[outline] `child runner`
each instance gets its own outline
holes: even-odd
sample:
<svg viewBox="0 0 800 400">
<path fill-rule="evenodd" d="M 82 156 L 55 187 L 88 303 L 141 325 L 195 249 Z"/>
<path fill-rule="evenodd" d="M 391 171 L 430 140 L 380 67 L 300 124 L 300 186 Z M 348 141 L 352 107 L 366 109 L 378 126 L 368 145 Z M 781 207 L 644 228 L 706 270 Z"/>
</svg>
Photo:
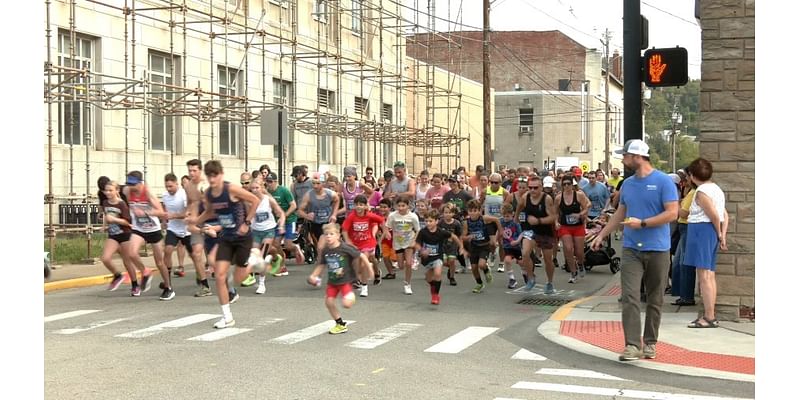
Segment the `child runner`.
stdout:
<svg viewBox="0 0 800 400">
<path fill-rule="evenodd" d="M 459 253 L 464 253 L 463 245 L 456 235 L 442 229 L 438 229 L 439 215 L 438 211 L 434 210 L 429 210 L 425 217 L 426 227 L 420 230 L 416 238 L 416 243 L 415 247 L 421 256 L 421 264 L 425 267 L 426 275 L 426 281 L 429 283 L 431 292 L 431 304 L 438 305 L 440 301 L 441 277 L 442 261 L 447 243 L 451 240 L 458 244 L 458 249 Z"/>
<path fill-rule="evenodd" d="M 462 235 L 462 223 L 454 217 L 458 212 L 457 208 L 453 203 L 448 203 L 443 206 L 442 220 L 439 222 L 438 227 L 442 230 L 455 234 L 459 239 Z M 459 255 L 454 242 L 450 241 L 445 247 L 444 252 L 445 263 L 448 268 L 448 278 L 451 286 L 456 286 L 457 283 L 454 277 L 454 274 L 456 266 L 456 260 Z"/>
<path fill-rule="evenodd" d="M 327 284 L 325 304 L 336 324 L 329 330 L 329 334 L 341 334 L 348 330 L 335 304 L 336 297 L 340 294 L 342 295 L 342 306 L 348 310 L 355 302 L 355 297 L 351 283 L 355 278 L 356 274 L 353 263 L 358 260 L 359 268 L 368 274 L 371 280 L 372 270 L 366 267 L 369 261 L 366 255 L 359 252 L 355 247 L 340 241 L 340 227 L 336 224 L 325 224 L 323 228 L 323 237 L 319 239 L 323 246 L 316 267 L 308 278 L 308 282 L 316 287 L 320 281 L 319 277 L 324 267 L 327 271 Z"/>
<path fill-rule="evenodd" d="M 377 243 L 375 237 L 379 227 L 383 226 L 385 231 L 384 218 L 377 214 L 369 212 L 366 195 L 357 195 L 354 200 L 355 212 L 350 213 L 346 218 L 343 224 L 342 229 L 345 242 L 356 248 L 363 254 L 367 255 L 370 264 L 374 275 L 374 285 L 378 285 L 381 283 L 380 274 L 380 269 L 375 258 L 375 250 Z M 361 288 L 360 297 L 368 297 L 368 281 L 360 274 L 358 277 L 361 282 Z"/>
<path fill-rule="evenodd" d="M 398 259 L 392 245 L 391 228 L 387 227 L 388 228 L 381 237 L 381 253 L 384 264 L 387 270 L 387 274 L 381 279 L 395 279 L 396 277 L 394 270 L 393 263 Z M 391 201 L 388 199 L 383 199 L 379 202 L 378 209 L 378 215 L 387 220 L 391 212 Z"/>
<path fill-rule="evenodd" d="M 514 210 L 512 204 L 504 204 L 501 210 L 502 216 L 501 223 L 503 235 L 502 241 L 502 245 L 504 257 L 504 263 L 508 277 L 508 289 L 514 289 L 517 284 L 512 263 L 521 261 L 521 251 L 520 244 L 522 240 L 522 230 L 521 226 L 514 218 Z"/>
<path fill-rule="evenodd" d="M 410 282 L 411 282 L 415 237 L 420 228 L 419 219 L 417 215 L 410 212 L 410 198 L 406 195 L 400 195 L 395 202 L 395 207 L 396 211 L 392 212 L 387 219 L 386 225 L 391 229 L 392 245 L 398 256 L 398 269 L 405 269 L 404 292 L 407 296 L 413 294 Z"/>
<path fill-rule="evenodd" d="M 478 200 L 473 199 L 467 203 L 468 217 L 466 220 L 467 229 L 462 232 L 462 241 L 465 242 L 469 241 L 469 256 L 473 276 L 477 284 L 472 293 L 481 293 L 486 286 L 482 281 L 479 270 L 483 271 L 486 278 L 487 284 L 491 284 L 493 280 L 491 272 L 487 266 L 487 260 L 492 247 L 496 246 L 497 241 L 496 234 L 502 230 L 499 220 L 495 217 L 481 215 L 481 206 Z M 490 236 L 489 224 L 493 224 L 495 228 L 495 233 Z"/>
<path fill-rule="evenodd" d="M 102 191 L 97 193 L 103 208 L 104 221 L 108 224 L 107 228 L 108 238 L 105 242 L 101 259 L 106 268 L 115 275 L 108 287 L 109 291 L 116 291 L 124 280 L 123 275 L 115 269 L 111 258 L 115 252 L 119 253 L 130 278 L 132 287 L 131 296 L 140 296 L 140 289 L 138 285 L 136 271 L 128 258 L 130 244 L 131 226 L 130 210 L 125 202 L 120 198 L 118 183 L 108 180 Z"/>
<path fill-rule="evenodd" d="M 273 245 L 273 240 L 276 236 L 276 231 L 281 236 L 285 234 L 285 223 L 286 217 L 282 209 L 275 199 L 270 195 L 268 195 L 264 187 L 261 183 L 253 181 L 250 186 L 249 189 L 260 201 L 256 210 L 255 217 L 251 226 L 253 239 L 252 247 L 261 249 L 262 257 L 265 257 L 265 263 L 272 262 L 272 269 L 271 273 L 274 277 L 280 269 L 282 261 L 279 248 L 280 244 Z M 264 294 L 266 291 L 265 283 L 266 277 L 266 271 L 263 271 L 258 274 L 258 286 L 256 290 L 256 294 Z M 276 222 L 276 214 L 279 220 Z"/>
</svg>

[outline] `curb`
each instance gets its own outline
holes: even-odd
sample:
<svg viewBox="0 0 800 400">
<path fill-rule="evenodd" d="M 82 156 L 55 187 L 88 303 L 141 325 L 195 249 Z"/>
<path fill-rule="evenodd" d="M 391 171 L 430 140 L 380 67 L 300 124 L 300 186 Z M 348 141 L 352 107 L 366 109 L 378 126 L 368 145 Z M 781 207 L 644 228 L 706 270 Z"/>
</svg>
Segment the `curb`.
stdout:
<svg viewBox="0 0 800 400">
<path fill-rule="evenodd" d="M 44 293 L 60 290 L 87 287 L 109 284 L 113 278 L 113 274 L 107 274 L 105 275 L 100 275 L 80 278 L 76 278 L 44 283 Z M 141 279 L 141 272 L 137 272 L 137 279 Z M 122 274 L 127 276 L 127 272 Z"/>
</svg>

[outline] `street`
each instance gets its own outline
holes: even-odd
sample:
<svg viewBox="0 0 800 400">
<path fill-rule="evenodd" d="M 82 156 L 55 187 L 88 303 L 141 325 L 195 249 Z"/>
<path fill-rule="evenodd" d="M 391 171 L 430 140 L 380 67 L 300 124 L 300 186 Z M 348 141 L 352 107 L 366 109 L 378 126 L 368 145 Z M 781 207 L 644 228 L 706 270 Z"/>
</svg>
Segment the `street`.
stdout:
<svg viewBox="0 0 800 400">
<path fill-rule="evenodd" d="M 342 312 L 350 331 L 333 337 L 326 330 L 333 324 L 323 304 L 324 292 L 304 283 L 310 266 L 289 266 L 290 277 L 268 278 L 266 295 L 254 295 L 255 288 L 238 288 L 241 298 L 232 308 L 237 326 L 219 331 L 211 327 L 221 314 L 216 297 L 194 298 L 194 273 L 174 280 L 177 296 L 172 302 L 158 301 L 157 278 L 152 290 L 138 298 L 130 298 L 127 285 L 112 293 L 99 286 L 59 291 L 45 295 L 45 397 L 51 399 L 194 399 L 215 398 L 322 399 L 343 397 L 365 399 L 432 398 L 455 399 L 588 399 L 612 397 L 670 399 L 754 398 L 754 384 L 684 376 L 639 368 L 582 355 L 550 342 L 539 335 L 536 328 L 558 307 L 516 304 L 527 294 L 506 289 L 505 274 L 495 273 L 495 282 L 482 294 L 469 293 L 474 283 L 470 275 L 457 274 L 458 287 L 442 286 L 442 304 L 432 306 L 422 272 L 418 270 L 412 282 L 413 296 L 402 295 L 402 279 L 384 282 L 380 287 L 370 287 L 369 298 L 358 298 L 354 308 Z M 602 287 L 612 276 L 607 267 L 599 266 L 573 286 L 566 283 L 568 274 L 556 270 L 556 294 L 549 299 L 571 300 L 590 295 Z M 546 299 L 539 283 L 534 298 Z M 537 267 L 538 282 L 543 282 L 544 271 Z M 673 397 L 678 394 L 702 397 Z"/>
</svg>

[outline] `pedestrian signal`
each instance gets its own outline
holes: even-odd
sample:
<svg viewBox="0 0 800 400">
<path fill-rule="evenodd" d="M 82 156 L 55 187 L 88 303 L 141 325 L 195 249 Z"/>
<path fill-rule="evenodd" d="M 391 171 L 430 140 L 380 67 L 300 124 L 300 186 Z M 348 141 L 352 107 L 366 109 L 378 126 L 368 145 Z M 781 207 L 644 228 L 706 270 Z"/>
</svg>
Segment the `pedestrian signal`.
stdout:
<svg viewBox="0 0 800 400">
<path fill-rule="evenodd" d="M 645 85 L 650 87 L 681 86 L 685 85 L 688 81 L 688 51 L 684 48 L 676 47 L 674 48 L 650 49 L 645 52 L 643 60 L 644 74 L 644 81 Z"/>
</svg>

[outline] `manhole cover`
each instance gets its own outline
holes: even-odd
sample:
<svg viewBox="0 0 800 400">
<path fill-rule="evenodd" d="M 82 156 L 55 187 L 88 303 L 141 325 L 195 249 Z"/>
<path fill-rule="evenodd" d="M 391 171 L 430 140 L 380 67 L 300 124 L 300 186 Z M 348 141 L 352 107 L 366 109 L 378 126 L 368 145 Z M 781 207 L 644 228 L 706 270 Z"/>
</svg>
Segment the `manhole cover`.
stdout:
<svg viewBox="0 0 800 400">
<path fill-rule="evenodd" d="M 516 303 L 518 304 L 530 305 L 547 306 L 558 307 L 567 304 L 572 300 L 564 299 L 541 298 L 533 297 L 526 297 Z"/>
</svg>

